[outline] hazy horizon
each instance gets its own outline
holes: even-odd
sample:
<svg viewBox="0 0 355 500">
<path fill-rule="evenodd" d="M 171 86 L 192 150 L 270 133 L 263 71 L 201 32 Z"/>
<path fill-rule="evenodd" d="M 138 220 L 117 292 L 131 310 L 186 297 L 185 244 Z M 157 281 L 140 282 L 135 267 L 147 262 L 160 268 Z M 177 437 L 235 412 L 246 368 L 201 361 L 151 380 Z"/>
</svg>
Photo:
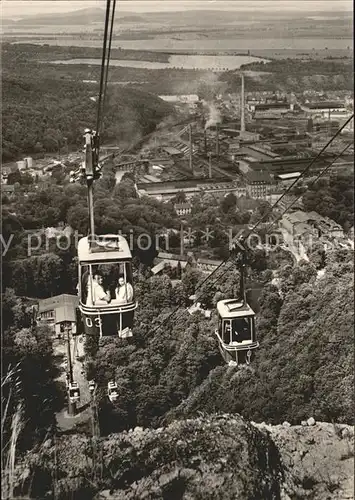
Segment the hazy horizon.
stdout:
<svg viewBox="0 0 355 500">
<path fill-rule="evenodd" d="M 273 10 L 288 12 L 297 11 L 303 11 L 304 13 L 319 12 L 327 12 L 338 11 L 351 12 L 353 4 L 351 0 L 335 0 L 331 1 L 327 0 L 255 0 L 206 0 L 202 1 L 198 0 L 142 0 L 138 1 L 134 0 L 120 0 L 117 4 L 116 9 L 120 12 L 134 12 L 138 13 L 151 12 L 162 12 L 192 10 L 219 10 L 248 11 L 256 9 L 260 11 Z M 1 4 L 2 17 L 11 18 L 20 18 L 28 16 L 68 13 L 78 10 L 88 8 L 105 8 L 106 0 L 88 0 L 90 1 L 74 0 L 67 1 L 59 0 L 44 0 L 40 1 L 24 0 L 3 0 Z"/>
</svg>

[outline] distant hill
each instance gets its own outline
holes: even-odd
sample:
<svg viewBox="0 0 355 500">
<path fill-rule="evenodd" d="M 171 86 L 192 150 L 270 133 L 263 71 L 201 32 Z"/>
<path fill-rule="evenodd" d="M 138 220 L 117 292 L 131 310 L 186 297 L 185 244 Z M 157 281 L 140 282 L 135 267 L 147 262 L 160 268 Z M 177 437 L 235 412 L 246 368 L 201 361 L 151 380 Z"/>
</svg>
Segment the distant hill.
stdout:
<svg viewBox="0 0 355 500">
<path fill-rule="evenodd" d="M 134 12 L 121 12 L 118 7 L 115 18 L 122 23 L 144 23 L 149 24 L 158 23 L 162 23 L 166 25 L 182 25 L 194 26 L 209 25 L 214 26 L 220 24 L 224 25 L 242 21 L 268 20 L 272 21 L 286 19 L 304 18 L 305 19 L 309 16 L 309 12 L 261 11 L 257 12 L 249 10 L 241 11 L 207 10 L 191 10 L 164 12 L 149 12 L 137 14 Z M 18 26 L 39 25 L 86 25 L 100 22 L 104 23 L 105 14 L 105 10 L 101 8 L 86 8 L 66 13 L 30 16 L 14 21 L 4 19 L 4 22 Z M 346 12 L 334 12 L 330 17 L 329 12 L 312 12 L 312 17 L 319 16 L 333 18 L 336 16 L 347 18 L 350 14 Z"/>
<path fill-rule="evenodd" d="M 33 25 L 60 25 L 65 24 L 78 25 L 95 23 L 100 22 L 104 23 L 105 15 L 105 10 L 100 8 L 87 8 L 78 10 L 61 14 L 61 13 L 31 16 L 25 17 L 13 23 L 18 26 Z"/>
</svg>

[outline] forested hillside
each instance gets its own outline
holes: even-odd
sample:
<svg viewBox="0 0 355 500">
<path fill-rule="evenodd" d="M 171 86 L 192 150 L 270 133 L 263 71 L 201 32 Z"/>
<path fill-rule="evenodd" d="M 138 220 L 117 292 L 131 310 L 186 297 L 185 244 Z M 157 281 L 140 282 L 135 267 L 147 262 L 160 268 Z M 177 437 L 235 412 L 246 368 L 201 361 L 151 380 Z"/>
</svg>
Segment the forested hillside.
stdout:
<svg viewBox="0 0 355 500">
<path fill-rule="evenodd" d="M 64 76 L 60 71 L 56 71 L 45 63 L 45 49 L 35 48 L 20 49 L 7 45 L 3 55 L 2 107 L 3 139 L 2 155 L 3 161 L 8 161 L 22 155 L 56 152 L 64 146 L 82 146 L 84 128 L 95 128 L 97 107 L 96 101 L 99 91 L 99 84 L 87 85 L 75 73 Z M 162 119 L 172 112 L 172 108 L 154 95 L 130 88 L 120 88 L 110 85 L 108 99 L 106 106 L 102 140 L 114 140 L 116 144 L 131 145 L 153 130 Z M 92 79 L 99 81 L 99 67 L 96 67 Z M 38 58 L 44 61 L 38 63 Z"/>
</svg>

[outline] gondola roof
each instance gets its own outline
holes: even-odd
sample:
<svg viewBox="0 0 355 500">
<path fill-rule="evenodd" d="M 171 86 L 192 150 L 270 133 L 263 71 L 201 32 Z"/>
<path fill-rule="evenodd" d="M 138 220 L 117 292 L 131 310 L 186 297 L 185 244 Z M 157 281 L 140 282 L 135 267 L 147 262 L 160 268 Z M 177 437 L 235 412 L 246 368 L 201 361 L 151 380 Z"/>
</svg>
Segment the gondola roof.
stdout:
<svg viewBox="0 0 355 500">
<path fill-rule="evenodd" d="M 87 237 L 81 238 L 78 243 L 78 256 L 80 262 L 89 262 L 127 260 L 132 258 L 131 252 L 128 244 L 125 238 L 120 235 L 109 234 L 102 236 L 97 236 L 91 240 Z"/>
<path fill-rule="evenodd" d="M 220 316 L 226 319 L 230 319 L 238 317 L 254 316 L 255 314 L 252 308 L 247 304 L 239 300 L 233 299 L 229 299 L 225 300 L 217 302 L 217 310 Z"/>
</svg>

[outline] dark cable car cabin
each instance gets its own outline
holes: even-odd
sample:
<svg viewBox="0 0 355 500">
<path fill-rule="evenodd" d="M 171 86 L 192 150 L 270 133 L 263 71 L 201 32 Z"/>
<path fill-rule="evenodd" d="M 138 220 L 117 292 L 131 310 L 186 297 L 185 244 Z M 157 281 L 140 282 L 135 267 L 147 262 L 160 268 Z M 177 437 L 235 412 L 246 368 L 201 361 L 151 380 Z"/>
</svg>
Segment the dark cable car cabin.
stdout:
<svg viewBox="0 0 355 500">
<path fill-rule="evenodd" d="M 121 235 L 103 235 L 105 236 L 85 237 L 80 239 L 78 244 L 79 274 L 78 290 L 79 298 L 79 305 L 86 335 L 109 336 L 117 335 L 123 338 L 131 337 L 135 309 L 137 305 L 134 295 L 132 272 L 132 256 L 127 241 Z"/>
<path fill-rule="evenodd" d="M 118 396 L 118 390 L 116 382 L 112 381 L 111 381 L 109 382 L 108 383 L 108 392 L 107 392 L 110 402 L 114 402 L 117 400 Z"/>
<path fill-rule="evenodd" d="M 69 393 L 69 397 L 70 403 L 74 404 L 75 403 L 79 403 L 80 401 L 80 391 L 78 383 L 73 381 L 69 383 L 68 391 Z"/>
<path fill-rule="evenodd" d="M 222 356 L 227 363 L 237 364 L 240 362 L 249 364 L 253 350 L 259 347 L 259 343 L 256 341 L 255 326 L 255 313 L 247 303 L 243 301 L 239 301 L 235 299 L 221 300 L 217 304 L 218 322 L 218 328 L 215 332 L 219 342 L 219 346 Z"/>
</svg>

